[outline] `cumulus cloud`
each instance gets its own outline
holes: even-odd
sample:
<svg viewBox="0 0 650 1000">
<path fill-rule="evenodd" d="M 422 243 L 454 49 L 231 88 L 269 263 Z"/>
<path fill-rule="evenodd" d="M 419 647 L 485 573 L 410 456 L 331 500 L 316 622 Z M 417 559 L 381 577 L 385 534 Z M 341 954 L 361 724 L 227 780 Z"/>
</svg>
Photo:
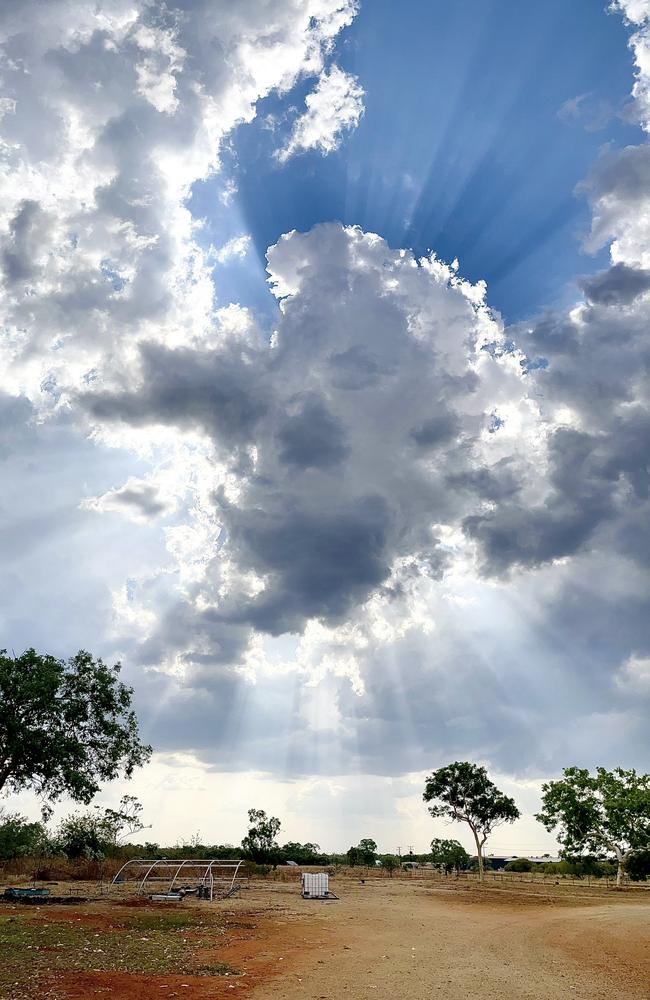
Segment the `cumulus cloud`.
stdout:
<svg viewBox="0 0 650 1000">
<path fill-rule="evenodd" d="M 415 560 L 422 573 L 437 575 L 445 561 L 437 525 L 458 526 L 464 516 L 506 496 L 526 495 L 529 459 L 535 451 L 536 404 L 528 398 L 519 358 L 482 348 L 500 342 L 501 332 L 476 290 L 433 257 L 419 261 L 405 251 L 392 251 L 380 237 L 332 224 L 284 237 L 269 253 L 270 280 L 281 300 L 281 319 L 270 345 L 257 339 L 254 329 L 216 345 L 208 352 L 143 344 L 135 383 L 111 390 L 93 385 L 80 399 L 93 418 L 132 424 L 171 424 L 205 432 L 223 466 L 223 479 L 214 483 L 215 514 L 222 526 L 224 540 L 210 573 L 200 606 L 204 624 L 209 604 L 214 644 L 222 649 L 222 632 L 242 627 L 275 635 L 302 630 L 311 619 L 340 624 L 378 593 L 400 587 L 398 566 Z M 494 415 L 506 401 L 507 417 L 492 434 Z M 202 636 L 208 653 L 210 636 L 206 629 Z M 228 566 L 228 589 L 223 582 L 224 566 Z"/>
<path fill-rule="evenodd" d="M 296 153 L 315 150 L 327 155 L 339 147 L 343 133 L 358 126 L 364 110 L 363 100 L 364 92 L 356 77 L 333 64 L 328 71 L 323 71 L 314 90 L 305 98 L 306 112 L 297 118 L 286 146 L 276 152 L 277 159 L 283 164 Z"/>
<path fill-rule="evenodd" d="M 1 122 L 0 181 L 4 193 L 0 213 L 0 268 L 4 281 L 2 363 L 12 387 L 25 390 L 41 405 L 40 383 L 47 377 L 61 395 L 79 386 L 107 356 L 116 367 L 130 365 L 141 336 L 178 343 L 210 333 L 213 295 L 209 263 L 194 241 L 193 221 L 184 201 L 193 183 L 218 169 L 221 143 L 237 123 L 253 120 L 257 101 L 274 89 L 288 91 L 300 75 L 321 73 L 336 35 L 356 15 L 356 0 L 272 0 L 271 4 L 252 0 L 226 6 L 203 0 L 162 9 L 143 0 L 113 0 L 105 4 L 54 0 L 49 4 L 7 3 L 2 8 L 2 81 L 6 112 Z"/>
<path fill-rule="evenodd" d="M 185 200 L 193 181 L 219 169 L 219 148 L 235 124 L 253 118 L 257 101 L 274 88 L 285 92 L 302 74 L 319 77 L 280 160 L 307 148 L 329 152 L 363 112 L 358 81 L 329 64 L 335 34 L 355 16 L 356 3 L 337 0 L 250 0 L 226 6 L 199 0 L 183 9 L 115 0 L 102 6 L 58 1 L 38 7 L 40 31 L 33 31 L 31 4 L 5 3 L 3 137 L 0 224 L 4 384 L 0 460 L 12 478 L 14 516 L 6 531 L 11 579 L 2 605 L 7 629 L 26 637 L 37 615 L 17 608 L 15 595 L 40 573 L 37 546 L 61 572 L 67 604 L 85 606 L 80 579 L 91 579 L 92 627 L 137 670 L 141 714 L 149 736 L 166 749 L 189 748 L 215 764 L 288 773 L 408 772 L 452 754 L 474 755 L 507 769 L 554 768 L 602 747 L 615 763 L 648 749 L 635 699 L 646 674 L 650 549 L 648 277 L 650 163 L 647 144 L 603 153 L 583 188 L 593 208 L 591 247 L 611 243 L 610 267 L 582 281 L 574 308 L 504 330 L 481 283 L 472 285 L 433 255 L 421 260 L 360 229 L 329 224 L 283 236 L 268 254 L 270 282 L 280 313 L 271 336 L 239 305 L 215 312 L 212 267 L 245 251 L 244 237 L 201 252 Z M 636 27 L 632 40 L 638 68 L 634 105 L 642 122 L 647 91 L 647 25 L 641 0 L 618 3 Z M 36 636 L 46 645 L 56 617 L 52 609 Z M 78 615 L 63 638 L 83 646 Z M 108 555 L 102 578 L 89 537 Z"/>
</svg>

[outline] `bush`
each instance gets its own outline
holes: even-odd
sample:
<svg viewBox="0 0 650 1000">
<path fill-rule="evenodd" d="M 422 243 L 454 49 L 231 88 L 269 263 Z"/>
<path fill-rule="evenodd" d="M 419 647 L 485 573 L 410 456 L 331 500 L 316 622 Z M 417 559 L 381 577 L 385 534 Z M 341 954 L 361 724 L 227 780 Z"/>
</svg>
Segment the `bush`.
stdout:
<svg viewBox="0 0 650 1000">
<path fill-rule="evenodd" d="M 505 865 L 505 872 L 526 873 L 532 872 L 535 864 L 526 858 L 516 858 Z"/>
<path fill-rule="evenodd" d="M 646 881 L 650 875 L 650 849 L 635 852 L 628 861 L 626 867 L 626 872 L 632 881 Z"/>
<path fill-rule="evenodd" d="M 0 860 L 8 860 L 41 853 L 45 849 L 47 842 L 47 836 L 44 826 L 38 822 L 30 822 L 23 816 L 17 813 L 4 813 L 0 810 Z"/>
</svg>

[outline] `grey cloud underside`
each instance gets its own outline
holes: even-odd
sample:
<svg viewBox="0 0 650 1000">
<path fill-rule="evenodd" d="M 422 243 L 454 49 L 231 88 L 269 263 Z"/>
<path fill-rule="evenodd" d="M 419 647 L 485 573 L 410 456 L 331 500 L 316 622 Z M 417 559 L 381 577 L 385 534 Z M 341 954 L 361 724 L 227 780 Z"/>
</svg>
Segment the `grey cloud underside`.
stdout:
<svg viewBox="0 0 650 1000">
<path fill-rule="evenodd" d="M 149 723 L 149 705 L 157 705 L 162 698 L 141 690 L 143 716 L 162 749 L 186 746 L 220 770 L 254 770 L 298 776 L 365 773 L 398 775 L 463 755 L 486 759 L 497 769 L 522 776 L 557 772 L 569 760 L 592 768 L 595 759 L 607 766 L 649 766 L 646 723 L 649 697 L 630 699 L 615 683 L 611 667 L 628 657 L 630 644 L 646 656 L 650 650 L 647 623 L 650 613 L 648 596 L 633 591 L 638 581 L 589 555 L 554 575 L 553 594 L 544 596 L 529 577 L 519 592 L 527 612 L 526 627 L 515 643 L 505 642 L 498 607 L 493 622 L 472 613 L 471 607 L 451 613 L 437 606 L 435 613 L 439 627 L 435 644 L 415 631 L 402 639 L 372 650 L 365 661 L 366 692 L 360 699 L 344 679 L 329 685 L 322 718 L 325 726 L 315 734 L 302 713 L 311 698 L 306 676 L 268 673 L 253 686 L 229 671 L 211 669 L 193 674 L 191 683 L 165 702 L 171 706 Z M 146 681 L 164 690 L 166 680 Z"/>
<path fill-rule="evenodd" d="M 386 583 L 398 558 L 418 557 L 424 572 L 438 574 L 444 561 L 433 526 L 516 490 L 516 458 L 484 469 L 474 455 L 489 417 L 476 364 L 498 367 L 500 362 L 476 351 L 478 314 L 462 292 L 363 234 L 330 224 L 280 243 L 273 256 L 277 280 L 299 281 L 300 289 L 285 299 L 275 347 L 259 343 L 251 330 L 242 339 L 227 337 L 213 351 L 171 350 L 155 343 L 142 345 L 139 382 L 133 389 L 91 389 L 78 399 L 94 419 L 135 424 L 160 423 L 201 429 L 211 437 L 216 453 L 236 475 L 239 493 L 236 501 L 215 481 L 214 500 L 226 540 L 219 556 L 233 560 L 239 573 L 252 572 L 265 583 L 262 592 L 250 594 L 233 582 L 211 612 L 214 647 L 221 649 L 220 631 L 239 624 L 274 635 L 301 631 L 308 619 L 341 623 Z M 404 296 L 399 280 L 413 284 L 414 301 Z M 212 567 L 215 588 L 220 574 L 218 557 Z M 204 635 L 207 621 L 201 614 L 195 624 Z M 412 322 L 421 324 L 422 335 L 409 332 Z"/>
<path fill-rule="evenodd" d="M 644 385 L 648 364 L 645 307 L 635 294 L 625 315 L 592 299 L 579 318 L 546 316 L 529 332 L 514 331 L 527 354 L 543 354 L 549 367 L 511 377 L 508 393 L 540 400 L 543 407 L 567 406 L 580 415 L 580 427 L 560 426 L 549 431 L 544 462 L 513 442 L 503 457 L 486 461 L 484 435 L 502 433 L 491 382 L 503 376 L 508 352 L 477 349 L 475 312 L 461 293 L 356 232 L 324 225 L 304 236 L 294 235 L 281 242 L 270 257 L 274 280 L 295 286 L 285 301 L 275 347 L 260 343 L 252 329 L 240 339 L 226 337 L 213 351 L 173 350 L 154 344 L 142 345 L 140 383 L 133 389 L 89 391 L 80 401 L 96 419 L 137 424 L 157 423 L 202 428 L 237 479 L 239 494 L 235 501 L 215 482 L 214 502 L 226 542 L 211 564 L 206 594 L 213 607 L 198 613 L 186 601 L 164 615 L 160 635 L 150 638 L 142 657 L 151 662 L 174 645 L 202 676 L 210 657 L 221 664 L 242 656 L 253 634 L 301 633 L 309 619 L 336 625 L 351 619 L 374 593 L 391 599 L 402 594 L 400 581 L 388 582 L 400 558 L 416 558 L 420 573 L 440 578 L 447 558 L 433 525 L 457 524 L 478 547 L 482 573 L 506 578 L 513 570 L 530 569 L 586 551 L 610 551 L 648 567 L 648 464 L 650 424 Z M 241 575 L 253 572 L 264 588 L 253 593 L 235 579 L 216 600 L 224 555 Z M 190 631 L 201 639 L 183 648 L 179 636 Z M 418 323 L 427 334 L 413 336 Z"/>
<path fill-rule="evenodd" d="M 612 266 L 607 270 L 581 282 L 581 286 L 588 301 L 600 305 L 610 306 L 615 305 L 625 305 L 632 302 L 639 296 L 650 290 L 650 270 L 629 267 L 621 262 Z"/>
</svg>

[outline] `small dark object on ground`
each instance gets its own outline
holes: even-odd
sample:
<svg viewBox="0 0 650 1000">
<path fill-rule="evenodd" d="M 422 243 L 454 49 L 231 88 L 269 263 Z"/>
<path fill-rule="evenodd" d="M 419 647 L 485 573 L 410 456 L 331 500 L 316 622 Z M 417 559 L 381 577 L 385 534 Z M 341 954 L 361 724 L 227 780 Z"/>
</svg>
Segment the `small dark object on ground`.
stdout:
<svg viewBox="0 0 650 1000">
<path fill-rule="evenodd" d="M 23 888 L 9 887 L 4 890 L 4 898 L 12 900 L 26 900 L 36 898 L 40 900 L 50 894 L 50 890 L 45 888 Z"/>
<path fill-rule="evenodd" d="M 51 895 L 49 889 L 28 889 L 6 888 L 1 898 L 3 901 L 9 903 L 18 903 L 30 905 L 73 905 L 89 901 L 87 897 L 70 895 L 66 896 L 55 896 Z"/>
</svg>

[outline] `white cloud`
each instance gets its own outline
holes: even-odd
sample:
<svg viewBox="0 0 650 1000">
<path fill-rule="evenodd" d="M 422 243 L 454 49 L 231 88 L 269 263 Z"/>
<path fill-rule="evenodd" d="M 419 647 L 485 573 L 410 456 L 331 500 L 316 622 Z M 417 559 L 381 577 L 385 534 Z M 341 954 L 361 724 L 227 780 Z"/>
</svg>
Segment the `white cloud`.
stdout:
<svg viewBox="0 0 650 1000">
<path fill-rule="evenodd" d="M 616 683 L 627 693 L 642 695 L 650 695 L 650 657 L 641 657 L 632 654 L 622 665 L 616 677 Z"/>
<path fill-rule="evenodd" d="M 315 149 L 326 155 L 336 150 L 342 141 L 343 133 L 357 127 L 364 110 L 363 100 L 364 92 L 356 77 L 343 71 L 337 65 L 332 65 L 329 70 L 322 73 L 314 90 L 305 99 L 307 111 L 294 122 L 292 133 L 286 146 L 275 153 L 281 164 L 297 153 Z"/>
<path fill-rule="evenodd" d="M 244 259 L 249 251 L 251 243 L 251 237 L 247 233 L 233 238 L 225 244 L 214 251 L 213 257 L 220 265 L 234 259 Z"/>
<path fill-rule="evenodd" d="M 0 355 L 7 385 L 28 394 L 40 409 L 52 409 L 52 401 L 39 390 L 44 380 L 56 385 L 60 405 L 82 381 L 108 357 L 115 368 L 128 368 L 143 336 L 178 344 L 210 333 L 214 300 L 210 264 L 195 242 L 193 221 L 184 202 L 192 183 L 218 169 L 221 143 L 237 123 L 253 119 L 257 102 L 274 88 L 289 89 L 302 73 L 320 73 L 337 31 L 355 16 L 355 0 L 248 0 L 228 6 L 200 0 L 181 12 L 169 4 L 162 13 L 145 0 L 104 3 L 53 1 L 47 4 L 4 4 L 1 17 L 4 55 L 2 77 L 5 114 L 1 122 L 0 175 L 3 197 L 0 212 L 0 266 L 6 283 L 0 317 L 5 334 Z"/>
<path fill-rule="evenodd" d="M 614 10 L 620 10 L 629 21 L 634 24 L 641 24 L 646 20 L 650 19 L 650 0 L 612 0 L 611 7 Z"/>
</svg>

